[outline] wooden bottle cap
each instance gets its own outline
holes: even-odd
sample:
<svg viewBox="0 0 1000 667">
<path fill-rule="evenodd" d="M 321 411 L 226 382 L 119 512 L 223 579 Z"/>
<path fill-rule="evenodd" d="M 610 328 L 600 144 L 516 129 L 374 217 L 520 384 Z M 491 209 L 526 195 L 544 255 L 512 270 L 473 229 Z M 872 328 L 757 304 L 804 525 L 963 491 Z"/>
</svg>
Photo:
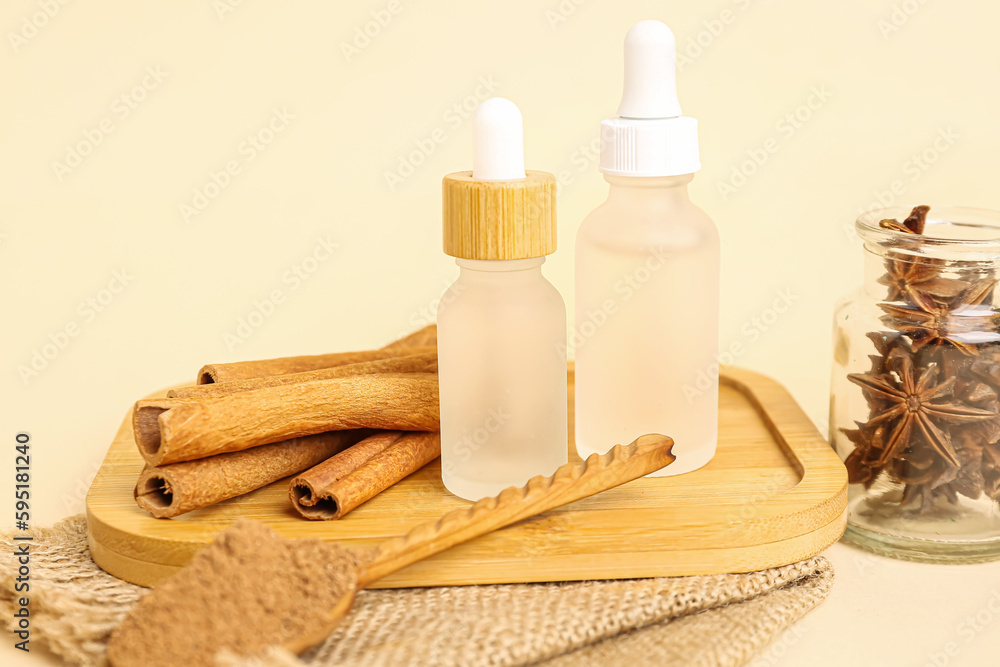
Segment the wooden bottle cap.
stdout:
<svg viewBox="0 0 1000 667">
<path fill-rule="evenodd" d="M 444 253 L 457 258 L 483 260 L 510 260 L 542 257 L 556 251 L 556 179 L 551 173 L 539 171 L 526 171 L 526 179 L 509 181 L 474 181 L 471 171 L 448 174 L 443 181 Z"/>
</svg>

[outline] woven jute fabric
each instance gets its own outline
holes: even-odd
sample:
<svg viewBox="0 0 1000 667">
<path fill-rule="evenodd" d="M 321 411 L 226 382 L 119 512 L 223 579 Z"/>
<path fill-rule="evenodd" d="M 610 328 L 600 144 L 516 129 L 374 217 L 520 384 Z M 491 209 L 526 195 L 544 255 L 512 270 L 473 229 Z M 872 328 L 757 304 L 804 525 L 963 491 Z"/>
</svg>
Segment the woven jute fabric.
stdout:
<svg viewBox="0 0 1000 667">
<path fill-rule="evenodd" d="M 825 598 L 833 583 L 833 571 L 826 559 L 819 557 L 783 567 L 745 574 L 566 583 L 449 587 L 362 591 L 347 619 L 323 643 L 298 657 L 279 651 L 251 661 L 220 654 L 218 665 L 284 667 L 341 665 L 363 667 L 412 665 L 469 666 L 543 665 L 547 667 L 614 665 L 740 665 Z M 32 642 L 44 645 L 73 665 L 104 665 L 107 636 L 146 590 L 115 578 L 99 569 L 88 554 L 85 518 L 76 515 L 48 528 L 34 530 L 30 551 Z M 12 533 L 0 535 L 0 612 L 9 628 L 18 596 L 14 589 L 18 572 Z"/>
</svg>

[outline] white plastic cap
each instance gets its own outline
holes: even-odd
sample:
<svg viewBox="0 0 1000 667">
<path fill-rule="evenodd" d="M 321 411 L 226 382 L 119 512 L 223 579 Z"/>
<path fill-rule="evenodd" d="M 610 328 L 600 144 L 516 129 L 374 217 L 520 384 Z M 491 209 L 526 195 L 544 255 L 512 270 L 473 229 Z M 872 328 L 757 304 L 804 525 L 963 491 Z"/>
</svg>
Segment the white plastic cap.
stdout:
<svg viewBox="0 0 1000 667">
<path fill-rule="evenodd" d="M 485 181 L 506 181 L 526 178 L 524 166 L 523 137 L 523 122 L 521 113 L 514 103 L 504 98 L 495 97 L 483 101 L 475 112 L 474 125 L 473 179 Z"/>
<path fill-rule="evenodd" d="M 674 35 L 666 25 L 657 20 L 644 20 L 634 25 L 625 37 L 623 96 L 618 110 L 619 118 L 602 121 L 600 171 L 606 174 L 641 177 L 672 176 L 697 172 L 701 167 L 699 154 L 696 119 L 682 116 L 676 90 L 676 51 Z"/>
</svg>

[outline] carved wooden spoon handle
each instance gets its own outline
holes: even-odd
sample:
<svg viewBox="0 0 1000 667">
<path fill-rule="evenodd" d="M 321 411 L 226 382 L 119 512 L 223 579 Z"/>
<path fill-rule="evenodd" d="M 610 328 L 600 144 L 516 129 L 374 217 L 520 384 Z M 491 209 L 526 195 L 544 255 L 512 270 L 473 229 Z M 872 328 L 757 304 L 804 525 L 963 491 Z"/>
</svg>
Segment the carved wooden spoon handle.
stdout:
<svg viewBox="0 0 1000 667">
<path fill-rule="evenodd" d="M 605 455 L 594 454 L 585 462 L 564 464 L 550 477 L 534 476 L 524 487 L 509 487 L 495 497 L 482 499 L 469 507 L 452 511 L 439 519 L 420 524 L 405 535 L 388 540 L 377 548 L 374 558 L 366 566 L 359 579 L 359 588 L 363 588 L 388 574 L 463 542 L 549 510 L 614 487 L 653 472 L 673 462 L 675 458 L 671 453 L 674 440 L 665 436 L 652 434 L 643 436 L 627 446 L 617 445 Z"/>
</svg>

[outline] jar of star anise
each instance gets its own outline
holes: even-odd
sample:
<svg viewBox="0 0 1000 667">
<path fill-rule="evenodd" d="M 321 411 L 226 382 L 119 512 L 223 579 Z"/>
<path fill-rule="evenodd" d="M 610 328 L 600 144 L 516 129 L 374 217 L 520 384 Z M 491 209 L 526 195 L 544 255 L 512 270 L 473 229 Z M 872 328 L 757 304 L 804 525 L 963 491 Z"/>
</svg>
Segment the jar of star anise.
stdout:
<svg viewBox="0 0 1000 667">
<path fill-rule="evenodd" d="M 880 553 L 913 560 L 965 562 L 1000 558 L 1000 289 L 1000 213 L 972 208 L 919 206 L 913 209 L 889 208 L 865 214 L 855 224 L 866 254 L 863 290 L 838 304 L 834 324 L 834 360 L 831 397 L 830 438 L 848 469 L 850 514 L 846 539 Z"/>
</svg>

